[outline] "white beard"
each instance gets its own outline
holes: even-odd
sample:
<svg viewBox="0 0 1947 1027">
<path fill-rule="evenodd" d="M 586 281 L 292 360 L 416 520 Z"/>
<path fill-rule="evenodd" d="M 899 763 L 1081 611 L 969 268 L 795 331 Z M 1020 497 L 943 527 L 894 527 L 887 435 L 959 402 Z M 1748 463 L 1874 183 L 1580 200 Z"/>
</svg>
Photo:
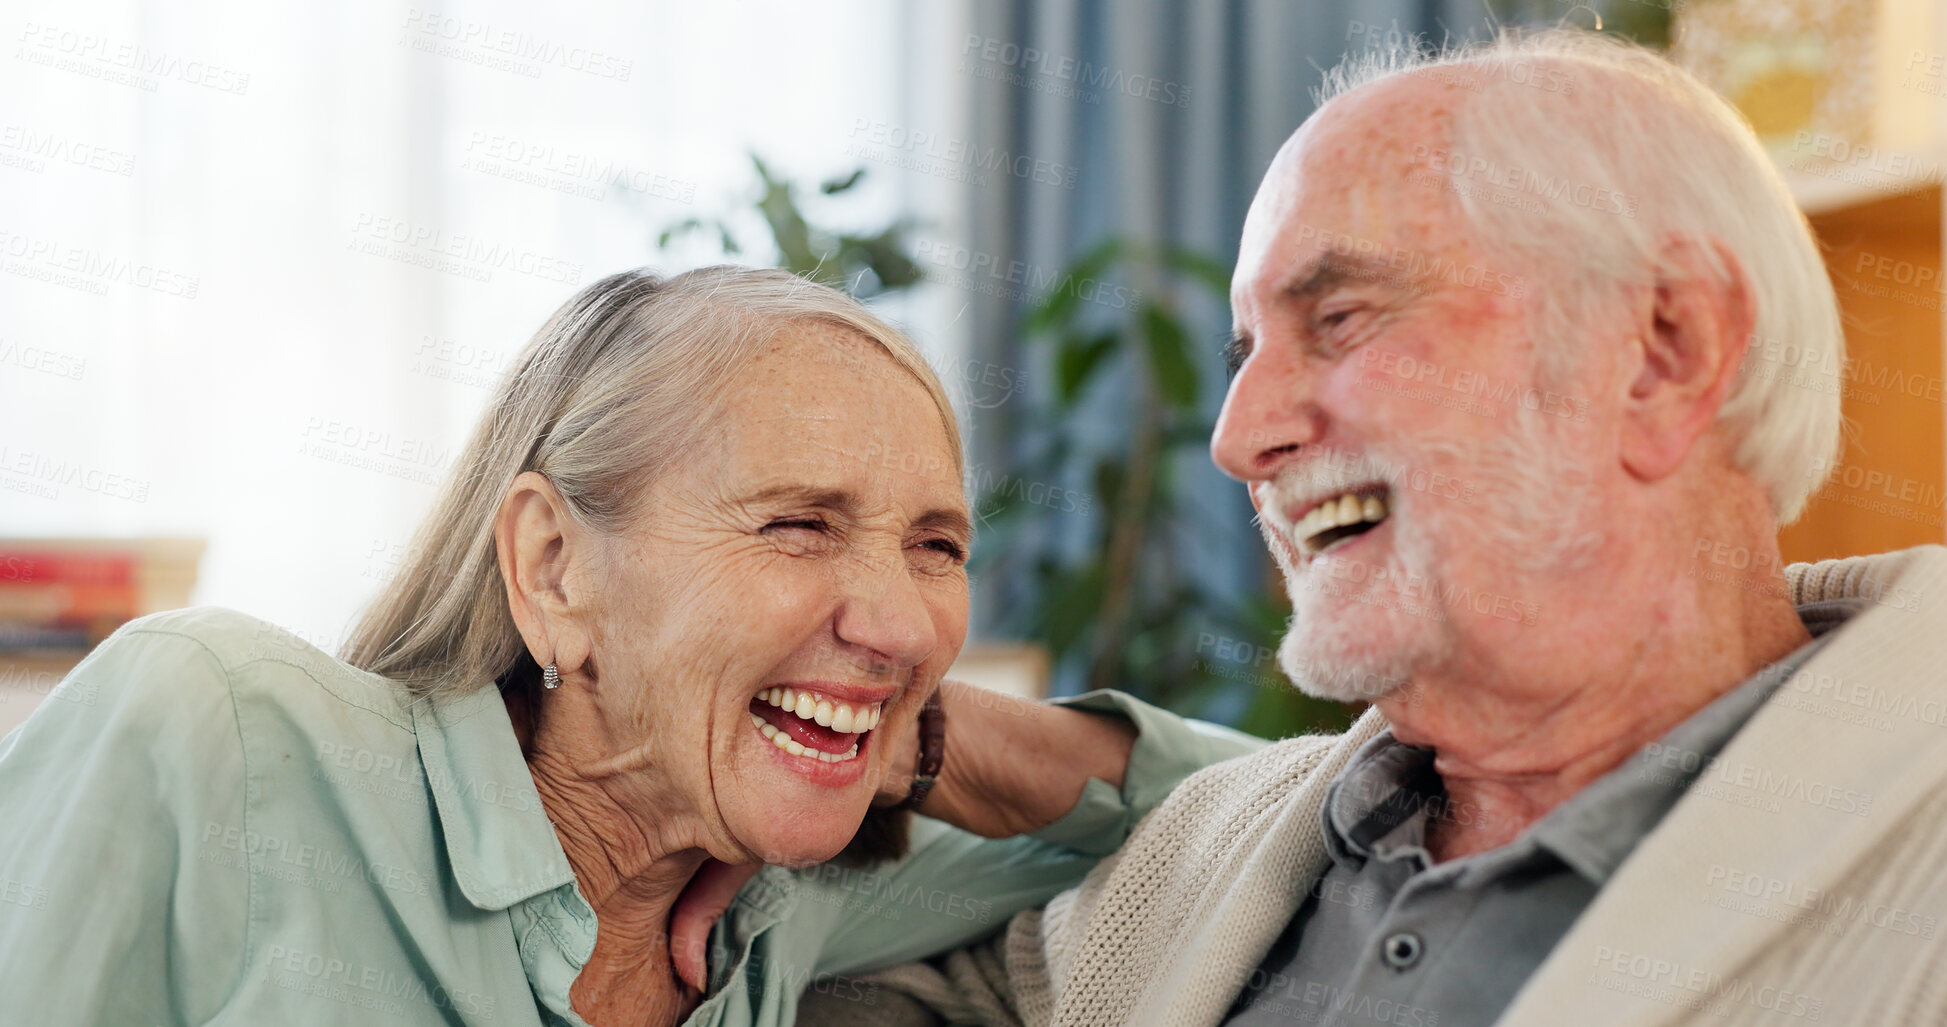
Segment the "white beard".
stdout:
<svg viewBox="0 0 1947 1027">
<path fill-rule="evenodd" d="M 1329 578 L 1317 562 L 1300 575 L 1283 566 L 1293 616 L 1278 651 L 1280 666 L 1303 693 L 1332 701 L 1371 702 L 1398 692 L 1420 671 L 1451 658 L 1460 640 L 1444 599 L 1451 594 L 1441 554 L 1457 546 L 1487 547 L 1501 558 L 1489 591 L 1520 597 L 1521 585 L 1545 572 L 1557 576 L 1587 562 L 1600 540 L 1583 532 L 1589 484 L 1542 415 L 1520 410 L 1510 434 L 1471 449 L 1445 441 L 1415 444 L 1417 464 L 1377 455 L 1288 469 L 1274 481 L 1265 505 L 1273 509 L 1292 496 L 1353 487 L 1379 478 L 1391 482 L 1390 543 L 1380 561 L 1336 559 L 1337 573 Z M 1412 468 L 1429 468 L 1428 455 L 1474 484 L 1476 509 L 1469 510 L 1450 499 L 1409 489 Z M 1259 519 L 1268 540 L 1281 528 Z"/>
<path fill-rule="evenodd" d="M 1451 627 L 1438 603 L 1429 604 L 1402 592 L 1396 583 L 1430 580 L 1425 575 L 1433 565 L 1430 543 L 1416 518 L 1389 516 L 1393 538 L 1380 562 L 1342 560 L 1343 576 L 1327 578 L 1315 565 L 1300 577 L 1285 567 L 1287 590 L 1294 612 L 1278 650 L 1280 666 L 1302 692 L 1320 698 L 1344 702 L 1370 702 L 1391 694 L 1408 683 L 1413 669 L 1440 660 L 1452 650 Z"/>
</svg>

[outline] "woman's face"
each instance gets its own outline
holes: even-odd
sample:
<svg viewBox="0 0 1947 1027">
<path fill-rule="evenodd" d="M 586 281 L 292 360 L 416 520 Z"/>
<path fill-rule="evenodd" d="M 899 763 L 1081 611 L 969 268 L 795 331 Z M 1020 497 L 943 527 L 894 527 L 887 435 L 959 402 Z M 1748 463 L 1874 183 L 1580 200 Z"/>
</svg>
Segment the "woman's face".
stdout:
<svg viewBox="0 0 1947 1027">
<path fill-rule="evenodd" d="M 655 478 L 630 529 L 601 547 L 589 602 L 593 670 L 611 751 L 638 750 L 667 793 L 634 797 L 662 814 L 681 812 L 697 819 L 713 853 L 796 865 L 830 858 L 844 847 L 864 817 L 895 747 L 878 740 L 910 735 L 920 706 L 963 644 L 968 613 L 968 512 L 940 413 L 923 387 L 875 344 L 839 328 L 793 327 L 744 372 L 697 448 Z"/>
</svg>

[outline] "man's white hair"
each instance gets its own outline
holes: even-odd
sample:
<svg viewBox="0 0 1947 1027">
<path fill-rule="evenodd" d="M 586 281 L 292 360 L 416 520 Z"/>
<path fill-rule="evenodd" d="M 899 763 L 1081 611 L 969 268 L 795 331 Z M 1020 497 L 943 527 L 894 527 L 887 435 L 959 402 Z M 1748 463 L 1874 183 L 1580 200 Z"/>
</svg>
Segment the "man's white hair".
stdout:
<svg viewBox="0 0 1947 1027">
<path fill-rule="evenodd" d="M 1740 379 L 1719 414 L 1736 445 L 1735 463 L 1767 488 L 1778 524 L 1794 521 L 1835 464 L 1841 437 L 1840 383 L 1845 351 L 1838 304 L 1809 225 L 1747 122 L 1730 104 L 1682 69 L 1652 51 L 1591 32 L 1553 29 L 1527 34 L 1504 32 L 1494 39 L 1435 52 L 1418 46 L 1350 57 L 1326 75 L 1320 104 L 1374 82 L 1408 73 L 1439 75 L 1470 92 L 1454 113 L 1449 152 L 1439 155 L 1460 211 L 1485 244 L 1551 276 L 1550 287 L 1536 290 L 1537 339 L 1544 374 L 1572 367 L 1579 354 L 1566 349 L 1612 309 L 1617 282 L 1645 283 L 1672 235 L 1716 239 L 1742 264 L 1752 291 L 1757 320 Z M 1725 271 L 1707 245 L 1715 272 Z"/>
</svg>

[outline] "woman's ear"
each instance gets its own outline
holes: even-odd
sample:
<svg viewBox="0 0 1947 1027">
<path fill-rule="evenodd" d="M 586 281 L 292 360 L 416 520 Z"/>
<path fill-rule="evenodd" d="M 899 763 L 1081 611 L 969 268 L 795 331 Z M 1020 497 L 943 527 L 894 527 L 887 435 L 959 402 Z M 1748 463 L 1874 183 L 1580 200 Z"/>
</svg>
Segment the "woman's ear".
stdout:
<svg viewBox="0 0 1947 1027">
<path fill-rule="evenodd" d="M 494 524 L 497 560 L 508 595 L 509 609 L 530 653 L 543 667 L 552 661 L 563 676 L 585 664 L 591 645 L 581 606 L 575 565 L 590 541 L 570 513 L 565 500 L 543 474 L 528 470 L 517 476 L 504 498 Z"/>
</svg>

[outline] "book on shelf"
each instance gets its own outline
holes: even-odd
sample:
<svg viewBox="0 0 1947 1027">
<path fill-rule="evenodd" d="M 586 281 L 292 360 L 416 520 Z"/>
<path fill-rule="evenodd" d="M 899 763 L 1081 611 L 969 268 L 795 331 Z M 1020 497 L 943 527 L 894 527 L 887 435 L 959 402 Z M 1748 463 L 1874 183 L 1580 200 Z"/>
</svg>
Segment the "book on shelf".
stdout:
<svg viewBox="0 0 1947 1027">
<path fill-rule="evenodd" d="M 125 622 L 147 613 L 186 605 L 204 544 L 188 539 L 19 539 L 0 539 L 0 653 L 86 651 Z"/>
</svg>

